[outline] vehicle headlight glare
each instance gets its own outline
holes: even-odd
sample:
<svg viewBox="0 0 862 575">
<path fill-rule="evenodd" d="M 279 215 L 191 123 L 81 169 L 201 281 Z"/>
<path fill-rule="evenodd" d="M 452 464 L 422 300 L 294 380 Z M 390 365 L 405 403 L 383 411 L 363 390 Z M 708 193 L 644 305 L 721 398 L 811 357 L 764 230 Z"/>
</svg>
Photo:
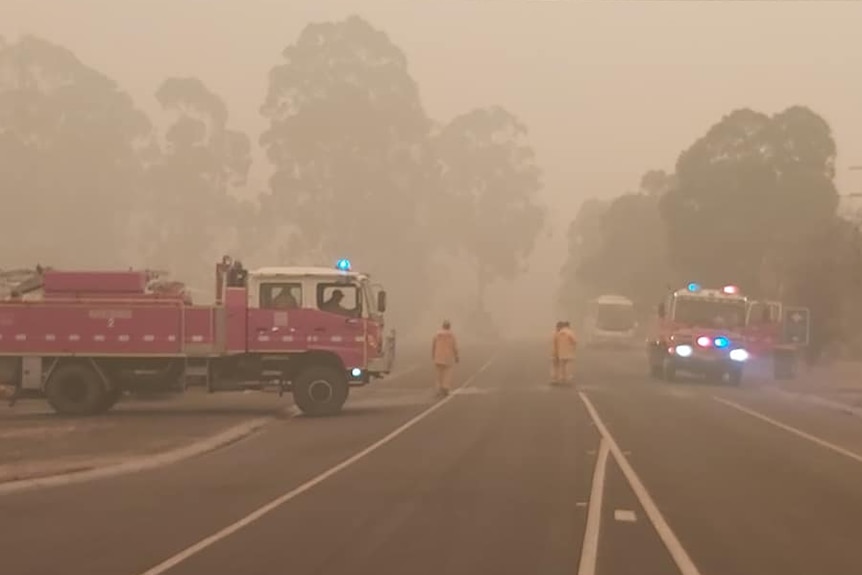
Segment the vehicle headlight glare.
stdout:
<svg viewBox="0 0 862 575">
<path fill-rule="evenodd" d="M 741 362 L 747 361 L 749 357 L 749 353 L 744 349 L 738 348 L 740 349 L 734 349 L 730 351 L 729 355 L 730 359 L 734 361 Z"/>
<path fill-rule="evenodd" d="M 690 357 L 694 351 L 690 345 L 680 345 L 675 347 L 675 352 L 677 356 L 684 357 Z"/>
</svg>

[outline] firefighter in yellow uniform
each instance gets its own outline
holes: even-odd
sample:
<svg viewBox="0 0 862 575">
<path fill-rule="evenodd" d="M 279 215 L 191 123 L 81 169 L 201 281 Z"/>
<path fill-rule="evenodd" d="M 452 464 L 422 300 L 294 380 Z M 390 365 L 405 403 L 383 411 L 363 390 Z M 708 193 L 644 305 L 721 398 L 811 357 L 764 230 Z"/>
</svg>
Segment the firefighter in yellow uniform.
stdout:
<svg viewBox="0 0 862 575">
<path fill-rule="evenodd" d="M 552 385 L 570 384 L 571 369 L 571 365 L 574 359 L 577 342 L 576 337 L 568 322 L 557 322 L 557 326 L 553 336 L 552 347 Z"/>
<path fill-rule="evenodd" d="M 457 341 L 452 331 L 450 322 L 448 320 L 443 322 L 442 327 L 435 335 L 432 341 L 432 360 L 435 365 L 436 381 L 436 387 L 438 396 L 443 397 L 447 396 L 451 391 L 452 385 L 451 381 L 454 364 L 458 363 L 460 359 Z"/>
</svg>

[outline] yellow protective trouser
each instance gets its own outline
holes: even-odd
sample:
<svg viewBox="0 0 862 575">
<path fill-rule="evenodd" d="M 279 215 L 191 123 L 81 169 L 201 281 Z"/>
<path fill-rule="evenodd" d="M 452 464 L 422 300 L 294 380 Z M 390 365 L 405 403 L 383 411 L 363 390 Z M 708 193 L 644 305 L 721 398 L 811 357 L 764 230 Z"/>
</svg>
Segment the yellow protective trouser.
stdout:
<svg viewBox="0 0 862 575">
<path fill-rule="evenodd" d="M 435 364 L 436 370 L 436 386 L 437 390 L 442 390 L 451 391 L 451 383 L 453 367 L 452 365 L 440 364 Z"/>
<path fill-rule="evenodd" d="M 553 383 L 564 383 L 570 381 L 570 372 L 572 361 L 571 359 L 557 358 L 552 359 L 551 377 Z"/>
</svg>

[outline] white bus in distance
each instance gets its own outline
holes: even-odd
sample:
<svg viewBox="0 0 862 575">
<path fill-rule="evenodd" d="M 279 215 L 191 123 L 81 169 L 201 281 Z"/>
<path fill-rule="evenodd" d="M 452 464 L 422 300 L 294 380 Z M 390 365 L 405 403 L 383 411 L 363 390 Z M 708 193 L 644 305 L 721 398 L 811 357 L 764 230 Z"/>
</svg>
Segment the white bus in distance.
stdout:
<svg viewBox="0 0 862 575">
<path fill-rule="evenodd" d="M 630 348 L 637 344 L 636 337 L 636 330 L 638 326 L 633 302 L 624 296 L 614 295 L 603 295 L 590 302 L 585 323 L 585 339 L 588 346 L 603 347 Z"/>
</svg>

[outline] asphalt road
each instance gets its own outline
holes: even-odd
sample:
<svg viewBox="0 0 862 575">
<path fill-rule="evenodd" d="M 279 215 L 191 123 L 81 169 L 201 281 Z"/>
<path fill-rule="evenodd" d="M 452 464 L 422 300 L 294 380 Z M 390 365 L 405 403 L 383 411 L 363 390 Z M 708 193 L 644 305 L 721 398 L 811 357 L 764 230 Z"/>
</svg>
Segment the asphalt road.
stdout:
<svg viewBox="0 0 862 575">
<path fill-rule="evenodd" d="M 549 387 L 544 345 L 469 350 L 458 372 L 460 391 L 442 402 L 432 398 L 430 368 L 424 367 L 354 393 L 343 415 L 326 419 L 295 418 L 276 421 L 262 432 L 219 451 L 161 469 L 87 483 L 0 496 L 0 573 L 12 575 L 80 575 L 432 574 L 553 574 L 856 575 L 862 571 L 862 418 L 778 392 L 771 385 L 754 381 L 736 389 L 693 382 L 663 383 L 646 378 L 643 358 L 636 355 L 582 352 L 575 389 Z"/>
</svg>

